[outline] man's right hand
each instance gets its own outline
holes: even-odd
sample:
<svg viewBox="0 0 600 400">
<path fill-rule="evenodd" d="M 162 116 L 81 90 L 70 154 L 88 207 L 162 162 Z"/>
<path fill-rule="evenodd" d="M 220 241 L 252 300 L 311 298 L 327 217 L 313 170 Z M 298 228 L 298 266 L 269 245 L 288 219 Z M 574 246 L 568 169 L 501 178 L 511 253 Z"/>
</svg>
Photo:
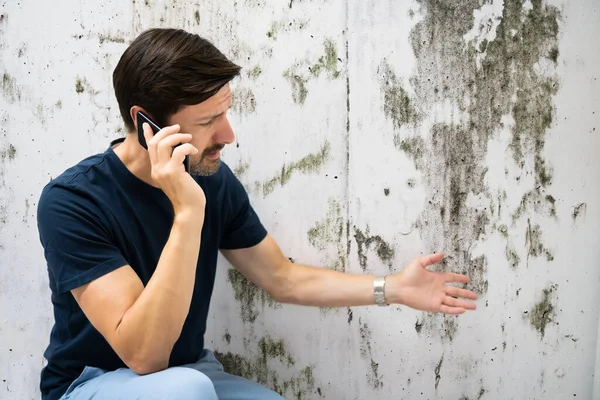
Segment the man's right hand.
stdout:
<svg viewBox="0 0 600 400">
<path fill-rule="evenodd" d="M 162 129 L 155 135 L 148 124 L 144 122 L 143 127 L 151 164 L 151 177 L 153 181 L 168 197 L 173 205 L 175 214 L 179 214 L 189 211 L 193 212 L 200 209 L 204 211 L 206 200 L 203 190 L 185 170 L 183 163 L 186 155 L 195 155 L 200 151 L 190 143 L 192 138 L 191 134 L 179 133 L 180 126 L 176 124 Z"/>
</svg>

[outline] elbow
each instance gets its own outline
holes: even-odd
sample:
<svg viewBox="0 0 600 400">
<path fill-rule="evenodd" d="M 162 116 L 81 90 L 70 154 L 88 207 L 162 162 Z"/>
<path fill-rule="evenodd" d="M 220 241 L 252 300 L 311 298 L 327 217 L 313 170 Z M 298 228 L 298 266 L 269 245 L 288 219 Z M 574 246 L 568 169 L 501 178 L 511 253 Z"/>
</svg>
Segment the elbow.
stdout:
<svg viewBox="0 0 600 400">
<path fill-rule="evenodd" d="M 135 354 L 131 354 L 128 358 L 123 358 L 123 362 L 134 372 L 139 375 L 145 375 L 161 371 L 168 367 L 168 357 L 159 357 L 156 355 L 152 355 L 148 352 L 139 351 Z"/>
</svg>

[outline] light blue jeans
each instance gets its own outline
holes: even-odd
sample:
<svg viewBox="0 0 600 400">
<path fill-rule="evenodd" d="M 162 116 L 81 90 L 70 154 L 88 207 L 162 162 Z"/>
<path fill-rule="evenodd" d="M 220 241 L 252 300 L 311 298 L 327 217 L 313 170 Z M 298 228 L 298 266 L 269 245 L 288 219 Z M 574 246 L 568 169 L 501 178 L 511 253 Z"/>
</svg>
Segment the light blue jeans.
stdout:
<svg viewBox="0 0 600 400">
<path fill-rule="evenodd" d="M 283 400 L 280 395 L 254 382 L 224 372 L 223 367 L 210 350 L 204 350 L 202 358 L 198 362 L 178 367 L 172 367 L 156 373 L 141 376 L 126 368 L 108 372 L 97 368 L 86 367 L 79 377 L 73 382 L 61 400 L 172 400 Z"/>
</svg>

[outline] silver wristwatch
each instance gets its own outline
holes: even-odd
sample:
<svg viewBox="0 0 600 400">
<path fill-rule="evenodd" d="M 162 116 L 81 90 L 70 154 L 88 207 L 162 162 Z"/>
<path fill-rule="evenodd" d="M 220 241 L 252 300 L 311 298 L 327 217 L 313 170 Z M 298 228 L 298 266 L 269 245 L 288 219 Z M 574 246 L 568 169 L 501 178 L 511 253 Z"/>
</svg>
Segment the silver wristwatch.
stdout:
<svg viewBox="0 0 600 400">
<path fill-rule="evenodd" d="M 380 306 L 386 306 L 388 305 L 385 300 L 385 281 L 386 277 L 376 276 L 374 282 L 374 295 L 375 303 Z"/>
</svg>

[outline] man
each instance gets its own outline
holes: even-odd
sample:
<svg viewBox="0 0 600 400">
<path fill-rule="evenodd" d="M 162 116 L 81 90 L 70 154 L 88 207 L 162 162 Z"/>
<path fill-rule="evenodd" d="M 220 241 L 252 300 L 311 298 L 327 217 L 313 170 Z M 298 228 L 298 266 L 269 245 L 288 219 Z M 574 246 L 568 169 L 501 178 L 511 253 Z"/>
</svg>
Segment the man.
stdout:
<svg viewBox="0 0 600 400">
<path fill-rule="evenodd" d="M 113 73 L 114 89 L 124 123 L 130 132 L 125 139 L 117 140 L 102 153 L 89 157 L 64 172 L 44 188 L 38 205 L 38 227 L 47 262 L 55 320 L 45 357 L 49 360 L 41 375 L 41 390 L 43 399 L 281 399 L 279 395 L 253 382 L 225 373 L 211 351 L 205 348 L 203 340 L 219 250 L 242 273 L 280 302 L 333 307 L 396 303 L 426 311 L 459 314 L 476 308 L 474 303 L 459 298 L 476 299 L 475 293 L 446 284 L 470 282 L 465 275 L 432 272 L 424 268 L 443 259 L 441 254 L 416 258 L 398 274 L 382 277 L 346 274 L 323 268 L 292 264 L 281 252 L 256 215 L 243 187 L 226 164 L 220 161 L 220 150 L 235 139 L 226 115 L 232 101 L 229 83 L 241 69 L 201 37 L 176 29 L 152 29 L 141 34 L 126 50 Z M 139 110 L 163 128 L 155 135 L 147 124 L 143 124 L 147 150 L 140 145 L 137 134 Z M 183 160 L 189 155 L 189 173 L 184 170 Z"/>
</svg>

